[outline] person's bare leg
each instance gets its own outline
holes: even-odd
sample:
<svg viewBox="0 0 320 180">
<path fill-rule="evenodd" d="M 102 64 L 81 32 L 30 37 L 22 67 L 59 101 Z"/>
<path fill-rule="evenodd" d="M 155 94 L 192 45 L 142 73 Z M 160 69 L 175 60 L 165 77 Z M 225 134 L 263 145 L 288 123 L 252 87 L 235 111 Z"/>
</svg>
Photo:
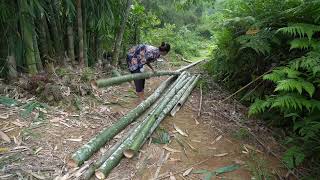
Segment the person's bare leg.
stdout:
<svg viewBox="0 0 320 180">
<path fill-rule="evenodd" d="M 137 92 L 138 98 L 139 98 L 139 102 L 140 104 L 143 100 L 144 102 L 145 95 L 144 97 L 144 92 L 143 91 L 141 92 Z"/>
</svg>

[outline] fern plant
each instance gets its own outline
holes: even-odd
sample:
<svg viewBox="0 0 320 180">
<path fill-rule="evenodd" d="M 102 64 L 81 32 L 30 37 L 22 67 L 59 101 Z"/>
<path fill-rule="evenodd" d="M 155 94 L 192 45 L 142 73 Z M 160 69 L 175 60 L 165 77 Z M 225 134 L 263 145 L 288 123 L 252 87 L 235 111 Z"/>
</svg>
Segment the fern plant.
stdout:
<svg viewBox="0 0 320 180">
<path fill-rule="evenodd" d="M 315 154 L 320 154 L 320 142 L 318 139 L 320 135 L 320 100 L 313 97 L 316 91 L 316 89 L 320 87 L 320 83 L 319 79 L 320 75 L 320 54 L 319 41 L 313 37 L 315 33 L 320 32 L 320 26 L 309 24 L 303 24 L 293 24 L 287 27 L 281 28 L 277 31 L 293 36 L 297 36 L 297 38 L 290 41 L 291 49 L 306 49 L 310 51 L 303 56 L 295 59 L 289 62 L 288 65 L 276 68 L 271 73 L 264 76 L 264 80 L 272 81 L 275 85 L 274 94 L 266 97 L 265 99 L 258 99 L 250 106 L 249 115 L 259 114 L 269 111 L 276 111 L 282 114 L 284 120 L 292 119 L 293 125 L 294 137 L 288 142 L 294 145 L 286 152 L 283 158 L 288 167 L 293 168 L 302 163 L 305 158 L 309 157 L 313 160 L 319 160 L 320 156 Z"/>
<path fill-rule="evenodd" d="M 275 37 L 275 34 L 271 31 L 266 30 L 262 30 L 254 34 L 246 34 L 238 37 L 237 40 L 241 45 L 240 51 L 246 48 L 250 48 L 254 50 L 255 52 L 259 54 L 260 53 L 264 55 L 270 53 L 271 49 L 272 42 L 277 43 L 280 41 Z"/>
</svg>

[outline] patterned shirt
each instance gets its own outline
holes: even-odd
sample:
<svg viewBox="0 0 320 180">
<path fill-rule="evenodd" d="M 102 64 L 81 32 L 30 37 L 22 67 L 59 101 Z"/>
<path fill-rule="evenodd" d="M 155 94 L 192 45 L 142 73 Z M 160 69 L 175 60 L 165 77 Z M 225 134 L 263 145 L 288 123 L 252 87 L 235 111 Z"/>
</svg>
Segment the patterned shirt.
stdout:
<svg viewBox="0 0 320 180">
<path fill-rule="evenodd" d="M 141 44 L 131 48 L 128 53 L 127 56 L 128 69 L 131 71 L 133 71 L 141 69 L 146 63 L 150 63 L 153 62 L 160 57 L 160 53 L 158 48 L 153 46 L 142 44 Z"/>
</svg>

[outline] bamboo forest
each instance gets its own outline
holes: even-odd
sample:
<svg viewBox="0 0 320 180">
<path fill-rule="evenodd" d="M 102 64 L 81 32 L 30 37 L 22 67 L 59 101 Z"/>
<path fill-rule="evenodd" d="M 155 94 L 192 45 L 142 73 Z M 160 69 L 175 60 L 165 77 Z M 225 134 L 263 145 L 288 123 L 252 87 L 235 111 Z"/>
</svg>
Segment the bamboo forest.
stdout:
<svg viewBox="0 0 320 180">
<path fill-rule="evenodd" d="M 320 178 L 320 0 L 75 0 L 0 0 L 0 179 L 82 180 L 86 179 L 143 180 L 196 180 L 200 179 L 249 180 L 315 180 Z"/>
</svg>

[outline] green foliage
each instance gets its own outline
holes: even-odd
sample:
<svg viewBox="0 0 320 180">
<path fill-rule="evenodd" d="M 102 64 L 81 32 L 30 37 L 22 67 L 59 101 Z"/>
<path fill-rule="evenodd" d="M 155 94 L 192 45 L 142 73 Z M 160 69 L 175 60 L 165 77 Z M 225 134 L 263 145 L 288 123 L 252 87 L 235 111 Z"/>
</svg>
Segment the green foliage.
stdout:
<svg viewBox="0 0 320 180">
<path fill-rule="evenodd" d="M 262 0 L 249 1 L 243 0 L 222 0 L 215 3 L 215 12 L 210 16 L 212 27 L 213 40 L 217 47 L 213 50 L 211 59 L 206 68 L 218 82 L 235 91 L 252 81 L 257 77 L 266 72 L 272 71 L 263 77 L 263 80 L 254 83 L 243 91 L 250 101 L 255 99 L 249 110 L 249 115 L 259 115 L 272 123 L 280 126 L 290 134 L 289 149 L 283 159 L 290 168 L 297 167 L 306 161 L 319 169 L 319 164 L 320 144 L 318 140 L 320 136 L 319 121 L 320 109 L 320 101 L 319 97 L 320 87 L 320 43 L 319 39 L 320 25 L 320 2 L 295 0 L 286 1 L 270 0 L 266 1 Z"/>
<path fill-rule="evenodd" d="M 240 165 L 236 164 L 235 165 L 231 165 L 222 167 L 217 169 L 213 171 L 203 170 L 195 170 L 191 172 L 194 174 L 203 174 L 205 175 L 204 179 L 206 180 L 210 180 L 213 176 L 215 176 L 225 173 L 234 171 L 240 168 Z"/>
<path fill-rule="evenodd" d="M 276 39 L 274 39 L 274 33 L 266 30 L 264 30 L 259 32 L 255 34 L 249 34 L 243 35 L 238 37 L 237 40 L 241 45 L 240 50 L 247 48 L 251 48 L 252 49 L 258 53 L 262 53 L 264 55 L 269 54 L 271 50 L 272 41 L 277 42 L 279 41 Z"/>
<path fill-rule="evenodd" d="M 239 128 L 236 132 L 233 133 L 233 135 L 236 139 L 243 140 L 249 140 L 250 136 L 250 134 L 247 129 L 243 128 Z"/>
<path fill-rule="evenodd" d="M 18 101 L 14 99 L 4 96 L 0 96 L 0 104 L 2 104 L 8 107 L 10 107 L 18 105 Z"/>
<path fill-rule="evenodd" d="M 92 80 L 94 77 L 94 70 L 92 68 L 86 67 L 88 68 L 84 68 L 81 74 L 81 80 L 86 82 Z"/>
<path fill-rule="evenodd" d="M 170 136 L 166 129 L 161 128 L 156 131 L 157 137 L 153 137 L 152 140 L 153 143 L 160 144 L 168 144 L 170 141 Z"/>
<path fill-rule="evenodd" d="M 285 27 L 278 29 L 278 32 L 282 32 L 290 35 L 294 37 L 299 36 L 301 38 L 307 36 L 308 40 L 311 40 L 313 35 L 315 33 L 320 31 L 320 26 L 318 25 L 313 24 L 299 23 L 295 23 L 297 24 L 293 24 L 287 27 Z"/>
<path fill-rule="evenodd" d="M 31 113 L 35 110 L 42 111 L 42 109 L 49 109 L 48 105 L 46 105 L 46 104 L 35 101 L 32 101 L 22 106 L 21 109 L 23 109 L 20 114 L 21 114 L 22 117 L 25 118 L 29 117 Z"/>
<path fill-rule="evenodd" d="M 305 156 L 301 147 L 300 147 L 295 146 L 287 150 L 286 154 L 283 157 L 283 159 L 286 164 L 289 168 L 293 168 L 302 163 L 305 158 Z"/>
<path fill-rule="evenodd" d="M 266 159 L 262 159 L 264 158 L 258 156 L 258 154 L 254 153 L 250 153 L 249 156 L 249 161 L 246 163 L 248 168 L 252 173 L 255 178 L 255 179 L 260 180 L 269 180 L 274 179 L 268 169 L 268 163 Z"/>
</svg>

